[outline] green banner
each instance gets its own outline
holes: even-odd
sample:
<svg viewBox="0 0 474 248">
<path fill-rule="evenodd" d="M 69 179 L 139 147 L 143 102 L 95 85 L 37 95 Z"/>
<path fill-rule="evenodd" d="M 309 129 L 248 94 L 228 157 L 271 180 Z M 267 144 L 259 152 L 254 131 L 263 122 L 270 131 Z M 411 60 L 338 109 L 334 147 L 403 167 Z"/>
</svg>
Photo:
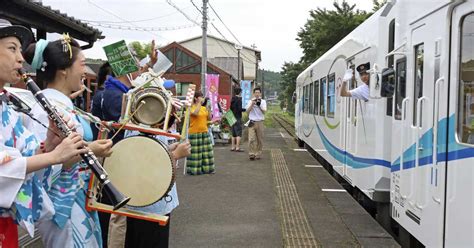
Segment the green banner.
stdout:
<svg viewBox="0 0 474 248">
<path fill-rule="evenodd" d="M 228 111 L 224 114 L 224 117 L 230 126 L 233 126 L 237 121 L 232 111 L 230 110 Z"/>
<path fill-rule="evenodd" d="M 140 70 L 139 69 L 137 63 L 127 46 L 126 42 L 123 40 L 118 42 L 117 42 L 104 47 L 103 48 L 105 52 L 110 65 L 111 65 L 112 69 L 116 76 L 120 76 Z"/>
</svg>

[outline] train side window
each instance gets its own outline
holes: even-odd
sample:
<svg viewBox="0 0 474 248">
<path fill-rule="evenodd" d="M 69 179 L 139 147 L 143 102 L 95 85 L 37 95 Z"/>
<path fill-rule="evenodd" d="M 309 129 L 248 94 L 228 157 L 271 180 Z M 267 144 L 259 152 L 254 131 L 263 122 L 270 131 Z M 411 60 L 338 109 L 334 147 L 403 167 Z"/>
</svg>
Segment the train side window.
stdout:
<svg viewBox="0 0 474 248">
<path fill-rule="evenodd" d="M 309 85 L 304 86 L 306 87 L 306 99 L 305 97 L 306 101 L 306 106 L 305 104 L 306 108 L 306 113 L 309 113 L 309 104 L 310 106 L 309 102 L 310 104 L 309 99 Z"/>
<path fill-rule="evenodd" d="M 390 22 L 389 26 L 388 39 L 388 52 L 394 51 L 395 47 L 395 19 L 394 19 Z M 391 98 L 387 98 L 386 115 L 388 116 L 392 116 L 393 106 L 393 97 L 389 97 Z M 393 68 L 394 64 L 394 55 L 392 55 L 388 57 L 388 65 L 386 65 L 390 68 Z"/>
<path fill-rule="evenodd" d="M 320 98 L 319 108 L 319 112 L 321 116 L 325 116 L 326 110 L 326 94 L 327 96 L 326 87 L 326 77 L 320 79 L 320 94 L 319 98 Z"/>
<path fill-rule="evenodd" d="M 415 72 L 414 76 L 415 76 L 414 80 L 415 86 L 414 84 L 413 111 L 413 126 L 417 126 L 417 100 L 423 96 L 423 73 L 424 67 L 423 69 L 424 55 L 424 44 L 422 43 L 420 44 L 415 46 Z M 421 115 L 420 121 L 421 123 L 419 124 L 420 128 L 422 124 L 422 117 Z M 421 112 L 420 115 L 422 114 Z"/>
<path fill-rule="evenodd" d="M 303 88 L 304 96 L 303 111 L 305 113 L 307 113 L 308 109 L 308 95 L 307 86 L 304 86 Z"/>
<path fill-rule="evenodd" d="M 403 100 L 406 96 L 406 60 L 407 59 L 403 58 L 396 61 L 396 72 L 395 105 L 395 119 L 397 120 L 401 120 L 402 114 L 401 109 L 402 111 L 402 107 L 401 105 Z"/>
<path fill-rule="evenodd" d="M 314 103 L 313 96 L 313 84 L 312 82 L 309 86 L 308 84 L 309 98 L 309 103 L 308 101 L 309 107 L 309 112 L 310 114 L 314 114 L 314 106 L 313 101 Z"/>
<path fill-rule="evenodd" d="M 333 118 L 335 113 L 335 75 L 334 73 L 328 76 L 328 85 L 327 104 L 328 105 L 327 112 L 327 116 Z"/>
<path fill-rule="evenodd" d="M 458 117 L 457 126 L 457 131 L 458 139 L 463 143 L 470 144 L 474 144 L 474 13 L 472 13 L 463 18 L 461 29 L 461 40 L 460 67 L 458 100 L 457 113 Z"/>
<path fill-rule="evenodd" d="M 314 95 L 314 113 L 312 114 L 318 115 L 319 113 L 319 84 L 319 80 L 315 80 L 317 81 L 314 81 L 314 91 L 313 89 Z"/>
</svg>

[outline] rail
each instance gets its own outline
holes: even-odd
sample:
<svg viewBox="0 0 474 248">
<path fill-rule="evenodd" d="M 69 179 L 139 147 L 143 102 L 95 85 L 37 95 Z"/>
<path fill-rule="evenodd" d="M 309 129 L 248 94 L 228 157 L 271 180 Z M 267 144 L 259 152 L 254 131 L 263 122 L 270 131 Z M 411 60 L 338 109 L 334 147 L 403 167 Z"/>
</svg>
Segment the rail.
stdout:
<svg viewBox="0 0 474 248">
<path fill-rule="evenodd" d="M 295 133 L 295 129 L 294 124 L 277 114 L 275 114 L 274 116 L 273 114 L 273 119 L 289 134 L 296 140 L 297 140 L 297 137 Z"/>
</svg>

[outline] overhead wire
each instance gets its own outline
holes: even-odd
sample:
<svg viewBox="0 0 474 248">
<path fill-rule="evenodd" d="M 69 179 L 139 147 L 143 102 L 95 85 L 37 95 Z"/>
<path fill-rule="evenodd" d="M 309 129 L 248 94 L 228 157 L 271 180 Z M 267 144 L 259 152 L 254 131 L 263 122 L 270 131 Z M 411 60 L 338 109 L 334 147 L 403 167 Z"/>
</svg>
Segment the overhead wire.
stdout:
<svg viewBox="0 0 474 248">
<path fill-rule="evenodd" d="M 153 17 L 145 19 L 134 20 L 126 21 L 118 21 L 100 20 L 94 20 L 80 19 L 80 20 L 85 22 L 104 23 L 118 24 L 123 23 L 133 23 L 146 22 L 160 19 L 174 15 L 180 12 L 176 11 L 175 12 L 160 16 Z M 183 8 L 186 9 L 188 8 Z"/>
<path fill-rule="evenodd" d="M 201 26 L 201 24 L 192 19 L 182 10 L 172 2 L 170 1 L 172 0 L 166 0 L 168 4 L 174 8 L 179 12 L 187 19 L 193 23 L 199 26 L 200 24 Z"/>
<path fill-rule="evenodd" d="M 91 0 L 88 0 L 88 2 L 97 8 L 121 20 L 131 24 L 137 27 L 139 27 L 139 26 L 130 21 L 123 18 L 108 10 L 103 8 L 95 3 Z M 154 36 L 158 36 L 163 38 L 167 40 L 167 41 L 171 41 L 169 39 L 159 34 L 149 31 L 144 31 Z"/>
<path fill-rule="evenodd" d="M 214 13 L 224 26 L 228 31 L 240 45 L 242 44 L 239 40 L 234 34 L 223 21 L 222 19 L 212 6 L 210 2 L 209 1 L 209 6 Z"/>
<path fill-rule="evenodd" d="M 102 23 L 98 23 L 86 21 L 85 22 L 89 24 L 106 28 L 123 30 L 144 31 L 171 31 L 189 28 L 190 28 L 197 26 L 193 24 L 165 27 L 141 27 L 129 26 L 113 24 Z"/>
</svg>

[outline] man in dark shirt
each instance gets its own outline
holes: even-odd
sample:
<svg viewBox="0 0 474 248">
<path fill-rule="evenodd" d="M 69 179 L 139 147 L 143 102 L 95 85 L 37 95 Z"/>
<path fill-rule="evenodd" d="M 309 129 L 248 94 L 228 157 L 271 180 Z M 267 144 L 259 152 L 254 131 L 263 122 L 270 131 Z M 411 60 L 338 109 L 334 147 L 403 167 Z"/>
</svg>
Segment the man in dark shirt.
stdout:
<svg viewBox="0 0 474 248">
<path fill-rule="evenodd" d="M 231 151 L 235 151 L 239 152 L 244 151 L 240 149 L 240 142 L 242 134 L 242 112 L 245 111 L 242 107 L 242 105 L 241 88 L 237 88 L 235 89 L 234 90 L 235 96 L 232 97 L 230 108 L 234 115 L 237 121 L 232 127 L 232 146 Z"/>
<path fill-rule="evenodd" d="M 91 111 L 92 115 L 99 117 L 102 120 L 104 120 L 104 117 L 102 113 L 103 98 L 104 86 L 106 80 L 108 76 L 114 76 L 112 69 L 109 63 L 110 62 L 105 62 L 100 68 L 98 73 L 97 82 L 97 88 L 94 94 L 91 105 Z M 94 140 L 96 140 L 98 135 L 98 129 L 95 124 L 96 123 L 91 123 L 91 126 Z"/>
</svg>

